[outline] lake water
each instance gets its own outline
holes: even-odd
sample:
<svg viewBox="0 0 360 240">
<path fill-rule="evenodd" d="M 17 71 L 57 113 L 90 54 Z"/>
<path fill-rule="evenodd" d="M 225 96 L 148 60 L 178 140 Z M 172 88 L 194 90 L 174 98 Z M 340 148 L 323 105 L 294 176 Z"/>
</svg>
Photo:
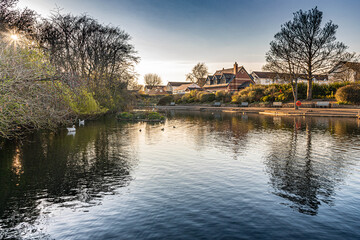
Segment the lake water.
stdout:
<svg viewBox="0 0 360 240">
<path fill-rule="evenodd" d="M 75 135 L 67 135 L 66 130 L 55 133 L 41 132 L 32 135 L 20 143 L 0 142 L 0 239 L 223 239 L 360 239 L 360 121 L 356 119 L 306 118 L 294 118 L 252 115 L 243 115 L 197 112 L 169 112 L 166 124 L 132 123 L 121 123 L 110 117 L 90 122 L 78 128 Z"/>
</svg>

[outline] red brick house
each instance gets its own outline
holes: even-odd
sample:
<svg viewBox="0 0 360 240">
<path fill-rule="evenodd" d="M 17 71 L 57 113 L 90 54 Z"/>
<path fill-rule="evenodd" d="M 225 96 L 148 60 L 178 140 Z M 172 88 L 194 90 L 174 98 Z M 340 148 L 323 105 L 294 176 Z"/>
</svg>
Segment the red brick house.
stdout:
<svg viewBox="0 0 360 240">
<path fill-rule="evenodd" d="M 223 91 L 231 92 L 238 91 L 249 86 L 251 84 L 255 84 L 252 78 L 247 72 L 243 66 L 239 67 L 236 61 L 233 68 L 218 70 L 213 74 L 215 75 L 210 75 L 207 77 L 205 85 L 202 87 L 206 90 L 211 91 L 225 90 Z"/>
</svg>

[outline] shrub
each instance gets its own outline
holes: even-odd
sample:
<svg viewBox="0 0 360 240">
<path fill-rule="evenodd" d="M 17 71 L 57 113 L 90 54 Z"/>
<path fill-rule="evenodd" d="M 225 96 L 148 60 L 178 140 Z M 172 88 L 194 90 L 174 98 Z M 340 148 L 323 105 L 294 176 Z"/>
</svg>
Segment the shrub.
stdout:
<svg viewBox="0 0 360 240">
<path fill-rule="evenodd" d="M 211 102 L 215 100 L 215 94 L 213 93 L 202 92 L 199 96 L 199 101 L 203 103 L 207 102 Z"/>
<path fill-rule="evenodd" d="M 233 96 L 232 94 L 231 101 L 233 103 L 240 103 L 240 97 L 242 97 L 238 94 L 234 94 Z"/>
<path fill-rule="evenodd" d="M 335 96 L 336 91 L 340 88 L 344 86 L 349 85 L 349 83 L 345 82 L 333 82 L 335 83 L 325 84 L 313 84 L 313 90 L 312 88 L 314 98 L 334 98 Z"/>
<path fill-rule="evenodd" d="M 146 118 L 151 120 L 158 119 L 162 120 L 166 118 L 157 112 L 148 112 Z"/>
<path fill-rule="evenodd" d="M 275 100 L 270 96 L 268 95 L 263 97 L 262 96 L 261 101 L 266 102 L 270 102 Z"/>
<path fill-rule="evenodd" d="M 134 117 L 132 113 L 127 112 L 123 112 L 119 114 L 118 117 L 118 118 L 123 119 L 133 119 L 133 117 Z"/>
<path fill-rule="evenodd" d="M 225 91 L 224 91 L 218 90 L 220 91 L 216 91 L 215 96 L 216 101 L 222 101 L 225 96 Z"/>
<path fill-rule="evenodd" d="M 360 104 L 360 85 L 356 84 L 357 85 L 353 84 L 354 85 L 350 85 L 344 86 L 338 89 L 335 96 L 338 102 L 356 104 Z"/>
<path fill-rule="evenodd" d="M 159 105 L 163 106 L 169 104 L 174 101 L 174 97 L 171 95 L 167 95 L 159 99 L 158 104 Z"/>
<path fill-rule="evenodd" d="M 276 86 L 272 85 L 271 85 L 264 90 L 264 94 L 268 96 L 274 96 L 278 91 L 279 93 L 279 91 Z"/>
<path fill-rule="evenodd" d="M 264 94 L 265 87 L 261 85 L 253 85 L 255 86 L 251 86 L 244 89 L 237 93 L 241 96 L 240 97 L 236 99 L 240 102 L 245 102 L 243 101 L 252 102 L 256 102 L 260 101 Z"/>
</svg>

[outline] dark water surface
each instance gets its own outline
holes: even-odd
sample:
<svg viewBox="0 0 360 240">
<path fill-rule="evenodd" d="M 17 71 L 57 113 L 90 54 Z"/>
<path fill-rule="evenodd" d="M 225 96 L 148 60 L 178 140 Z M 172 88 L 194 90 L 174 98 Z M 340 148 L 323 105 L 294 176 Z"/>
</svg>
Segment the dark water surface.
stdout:
<svg viewBox="0 0 360 240">
<path fill-rule="evenodd" d="M 239 115 L 192 112 L 170 112 L 166 124 L 122 123 L 112 118 L 89 122 L 85 126 L 78 128 L 75 135 L 67 135 L 66 130 L 55 133 L 41 132 L 33 135 L 21 143 L 0 142 L 0 239 L 216 239 L 360 239 L 360 121 L 355 119 L 307 118 L 292 118 L 252 115 Z"/>
</svg>

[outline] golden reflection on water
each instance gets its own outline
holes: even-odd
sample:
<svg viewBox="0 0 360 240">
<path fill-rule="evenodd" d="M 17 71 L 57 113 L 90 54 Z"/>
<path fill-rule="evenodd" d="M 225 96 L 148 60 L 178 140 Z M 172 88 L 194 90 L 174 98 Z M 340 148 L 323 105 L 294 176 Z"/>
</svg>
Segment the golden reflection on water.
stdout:
<svg viewBox="0 0 360 240">
<path fill-rule="evenodd" d="M 20 175 L 24 173 L 23 169 L 23 165 L 22 165 L 20 149 L 17 147 L 15 151 L 15 152 L 12 163 L 12 170 L 18 177 L 18 182 L 20 179 Z M 19 184 L 20 183 L 15 184 L 18 186 Z"/>
</svg>

